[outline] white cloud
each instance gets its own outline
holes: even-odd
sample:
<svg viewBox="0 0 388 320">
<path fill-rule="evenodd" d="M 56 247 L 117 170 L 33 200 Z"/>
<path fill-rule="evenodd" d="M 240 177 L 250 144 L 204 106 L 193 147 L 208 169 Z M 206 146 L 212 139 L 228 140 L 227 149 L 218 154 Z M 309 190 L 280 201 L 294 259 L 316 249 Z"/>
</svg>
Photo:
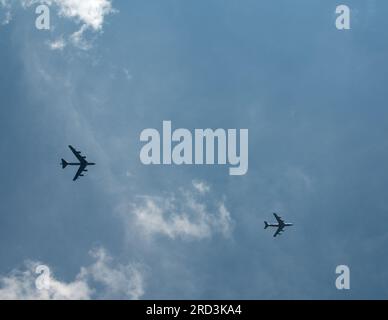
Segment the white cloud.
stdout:
<svg viewBox="0 0 388 320">
<path fill-rule="evenodd" d="M 0 300 L 86 300 L 96 298 L 124 297 L 130 299 L 139 299 L 144 293 L 144 284 L 143 275 L 139 266 L 130 264 L 113 266 L 112 259 L 104 249 L 97 249 L 91 253 L 96 260 L 91 266 L 81 268 L 80 272 L 72 282 L 63 282 L 58 280 L 51 274 L 49 280 L 49 288 L 39 290 L 36 285 L 36 280 L 38 276 L 35 272 L 37 266 L 41 264 L 37 262 L 27 262 L 24 271 L 14 270 L 7 276 L 0 277 Z M 104 294 L 99 293 L 96 289 L 93 288 L 93 284 L 98 284 L 104 286 Z"/>
<path fill-rule="evenodd" d="M 4 20 L 3 20 L 2 24 L 5 25 L 9 24 L 10 23 L 12 19 L 12 15 L 10 11 L 7 11 L 5 14 Z"/>
<path fill-rule="evenodd" d="M 6 25 L 10 23 L 12 19 L 11 6 L 11 4 L 9 0 L 0 0 L 0 8 L 4 8 L 4 15 L 1 22 L 2 25 Z"/>
<path fill-rule="evenodd" d="M 74 20 L 79 23 L 80 23 L 97 31 L 101 30 L 104 22 L 105 16 L 117 11 L 113 8 L 111 0 L 39 0 L 21 0 L 22 6 L 25 8 L 27 8 L 40 3 L 52 6 L 54 5 L 58 7 L 58 13 L 60 16 Z M 5 3 L 7 2 L 4 0 L 0 0 Z"/>
<path fill-rule="evenodd" d="M 77 277 L 75 281 L 69 283 L 61 282 L 50 275 L 50 287 L 46 290 L 38 290 L 35 284 L 38 275 L 34 273 L 36 268 L 40 263 L 34 262 L 26 262 L 26 270 L 23 271 L 17 270 L 12 271 L 10 275 L 0 278 L 0 300 L 50 300 L 48 299 L 56 300 L 79 300 L 90 299 L 92 291 L 84 280 Z"/>
<path fill-rule="evenodd" d="M 135 223 L 144 233 L 148 238 L 159 233 L 173 239 L 177 238 L 200 239 L 208 238 L 216 233 L 220 233 L 224 236 L 229 236 L 231 232 L 233 223 L 230 214 L 223 201 L 214 201 L 213 197 L 203 198 L 199 198 L 194 190 L 187 190 L 181 189 L 181 190 L 166 197 L 158 197 L 146 196 L 138 197 L 139 201 L 122 210 L 126 218 L 130 220 L 128 223 Z M 198 184 L 193 183 L 194 189 L 198 191 Z M 203 190 L 206 185 L 204 182 L 199 189 Z M 133 215 L 128 215 L 129 210 Z M 205 188 L 207 191 L 211 188 Z"/>
<path fill-rule="evenodd" d="M 60 38 L 56 40 L 48 43 L 51 50 L 60 50 L 60 51 L 64 49 L 66 45 L 66 43 L 64 39 L 62 38 Z"/>
<path fill-rule="evenodd" d="M 79 21 L 88 27 L 90 27 L 97 31 L 101 29 L 104 21 L 105 16 L 114 12 L 111 1 L 109 0 L 52 0 L 59 6 L 59 15 L 69 18 L 73 18 Z"/>
<path fill-rule="evenodd" d="M 74 44 L 73 45 L 83 50 L 87 50 L 91 48 L 91 46 L 84 38 L 84 34 L 87 29 L 87 27 L 86 25 L 82 25 L 80 29 L 72 34 L 70 37 L 70 41 Z"/>
<path fill-rule="evenodd" d="M 0 0 L 0 6 L 4 8 L 9 8 L 11 7 L 11 3 L 10 0 Z"/>
<path fill-rule="evenodd" d="M 129 70 L 126 68 L 124 68 L 123 71 L 125 76 L 127 80 L 132 80 L 133 77 Z"/>
<path fill-rule="evenodd" d="M 82 272 L 93 278 L 93 280 L 104 285 L 108 291 L 108 296 L 113 297 L 121 297 L 123 296 L 135 300 L 140 299 L 144 294 L 144 284 L 143 275 L 140 270 L 140 266 L 134 264 L 126 265 L 122 265 L 120 264 L 115 267 L 111 267 L 112 263 L 112 258 L 102 249 L 97 249 L 92 252 L 92 255 L 96 258 L 96 262 L 88 268 L 82 270 Z"/>
<path fill-rule="evenodd" d="M 69 35 L 69 39 L 72 44 L 81 49 L 86 50 L 91 48 L 91 45 L 84 38 L 85 30 L 90 30 L 94 32 L 102 31 L 105 18 L 108 15 L 118 11 L 113 8 L 111 0 L 35 0 L 21 0 L 22 8 L 28 8 L 34 5 L 41 4 L 45 4 L 57 8 L 57 12 L 59 16 L 70 20 L 81 25 L 78 30 Z M 0 0 L 3 5 L 9 4 L 6 0 Z M 59 44 L 65 44 L 63 42 Z M 61 49 L 64 49 L 62 45 Z"/>
<path fill-rule="evenodd" d="M 210 186 L 206 184 L 206 183 L 202 181 L 201 181 L 196 180 L 192 181 L 193 186 L 199 193 L 204 194 L 210 191 Z"/>
<path fill-rule="evenodd" d="M 230 213 L 226 207 L 224 203 L 220 203 L 218 208 L 219 212 L 219 216 L 218 225 L 221 231 L 224 235 L 228 235 L 231 233 L 233 224 L 232 222 Z"/>
</svg>

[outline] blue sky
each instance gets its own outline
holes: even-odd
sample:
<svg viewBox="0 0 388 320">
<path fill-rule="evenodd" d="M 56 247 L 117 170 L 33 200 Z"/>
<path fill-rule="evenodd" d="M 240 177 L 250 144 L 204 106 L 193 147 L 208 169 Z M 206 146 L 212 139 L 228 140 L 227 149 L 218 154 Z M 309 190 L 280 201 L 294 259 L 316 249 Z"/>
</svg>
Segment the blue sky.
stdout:
<svg viewBox="0 0 388 320">
<path fill-rule="evenodd" d="M 51 0 L 51 30 L 43 31 L 35 29 L 37 1 L 15 1 L 0 1 L 0 93 L 0 146 L 3 151 L 0 163 L 0 298 L 26 298 L 215 299 L 387 299 L 388 261 L 386 257 L 387 231 L 388 144 L 385 138 L 388 122 L 386 105 L 388 5 L 382 0 L 345 1 L 351 9 L 351 30 L 340 31 L 335 28 L 335 7 L 343 2 L 310 0 L 242 1 L 223 0 L 199 1 L 157 1 L 87 0 L 101 10 L 93 14 L 75 5 L 76 14 L 69 14 L 73 1 Z M 171 120 L 174 128 L 249 128 L 249 170 L 246 176 L 229 176 L 227 166 L 144 166 L 139 159 L 141 131 L 146 128 L 161 129 L 163 120 Z M 85 178 L 74 183 L 72 169 L 60 169 L 60 158 L 72 159 L 68 144 L 76 146 L 97 164 Z M 273 211 L 296 224 L 277 239 L 263 229 L 263 221 L 272 219 Z M 54 285 L 47 293 L 34 288 L 34 266 L 41 263 L 50 266 Z M 335 268 L 342 263 L 351 269 L 351 290 L 337 291 Z M 81 38 L 74 37 L 81 30 Z"/>
</svg>

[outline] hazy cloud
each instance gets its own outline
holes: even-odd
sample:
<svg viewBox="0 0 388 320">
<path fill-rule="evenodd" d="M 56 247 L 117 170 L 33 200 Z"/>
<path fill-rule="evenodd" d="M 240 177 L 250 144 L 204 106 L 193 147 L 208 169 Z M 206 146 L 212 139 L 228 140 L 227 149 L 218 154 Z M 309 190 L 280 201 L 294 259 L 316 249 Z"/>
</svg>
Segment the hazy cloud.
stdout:
<svg viewBox="0 0 388 320">
<path fill-rule="evenodd" d="M 65 40 L 62 38 L 60 38 L 58 39 L 48 43 L 51 50 L 63 50 L 65 48 L 66 44 Z"/>
<path fill-rule="evenodd" d="M 128 218 L 128 211 L 131 211 L 130 222 L 134 217 L 134 223 L 149 237 L 157 234 L 161 234 L 173 239 L 178 238 L 201 239 L 208 238 L 217 232 L 225 236 L 229 236 L 231 232 L 233 224 L 230 213 L 226 207 L 224 200 L 214 200 L 212 194 L 205 198 L 203 194 L 211 189 L 204 183 L 193 183 L 193 187 L 187 190 L 182 188 L 180 190 L 165 197 L 158 196 L 156 197 L 147 195 L 139 197 L 137 202 L 125 209 L 125 217 Z M 196 191 L 201 191 L 199 196 Z"/>
<path fill-rule="evenodd" d="M 144 286 L 143 275 L 139 266 L 130 264 L 128 265 L 114 264 L 112 259 L 105 250 L 100 248 L 95 250 L 91 253 L 95 260 L 93 264 L 87 267 L 82 267 L 80 273 L 76 276 L 74 281 L 68 282 L 64 282 L 57 279 L 51 274 L 48 289 L 39 290 L 36 285 L 36 280 L 39 275 L 35 273 L 36 267 L 42 263 L 27 261 L 24 270 L 13 270 L 9 275 L 0 277 L 0 299 L 5 300 L 12 300 L 16 299 L 29 300 L 84 300 L 98 298 L 122 297 L 130 299 L 139 299 L 144 293 Z M 94 289 L 94 284 L 102 285 L 105 288 L 103 296 Z"/>
<path fill-rule="evenodd" d="M 199 192 L 202 194 L 204 194 L 210 191 L 210 187 L 206 183 L 202 181 L 194 180 L 192 183 L 194 188 Z"/>
<path fill-rule="evenodd" d="M 0 0 L 0 8 L 4 9 L 4 11 L 2 14 L 1 23 L 2 25 L 6 25 L 10 23 L 12 19 L 11 6 L 11 2 L 8 0 Z"/>
<path fill-rule="evenodd" d="M 105 250 L 100 248 L 95 250 L 91 253 L 95 258 L 96 262 L 88 268 L 83 268 L 82 273 L 83 276 L 90 277 L 95 281 L 105 286 L 107 290 L 107 295 L 110 297 L 126 297 L 135 300 L 140 299 L 144 293 L 144 280 L 142 272 L 139 265 L 133 264 L 123 265 L 121 264 L 113 265 L 113 259 L 109 256 Z"/>
<path fill-rule="evenodd" d="M 113 8 L 111 0 L 84 0 L 80 1 L 76 0 L 21 0 L 22 7 L 26 9 L 39 4 L 45 4 L 56 9 L 59 16 L 74 22 L 78 25 L 81 25 L 78 30 L 69 35 L 69 42 L 83 50 L 91 49 L 91 45 L 84 37 L 85 33 L 88 29 L 93 32 L 98 32 L 102 30 L 105 18 L 108 15 L 118 11 Z M 7 24 L 11 19 L 11 3 L 6 0 L 0 0 L 0 4 L 6 9 L 6 17 L 2 24 Z M 65 41 L 57 42 L 59 40 L 52 42 L 50 48 L 54 50 L 61 50 L 65 47 L 66 43 Z"/>
</svg>

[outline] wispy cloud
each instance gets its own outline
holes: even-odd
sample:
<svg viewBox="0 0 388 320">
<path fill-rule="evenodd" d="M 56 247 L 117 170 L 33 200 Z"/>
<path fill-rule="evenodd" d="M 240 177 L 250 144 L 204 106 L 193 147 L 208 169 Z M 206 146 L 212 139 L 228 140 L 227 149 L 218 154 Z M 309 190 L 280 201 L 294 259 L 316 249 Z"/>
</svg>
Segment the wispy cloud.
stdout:
<svg viewBox="0 0 388 320">
<path fill-rule="evenodd" d="M 104 249 L 99 248 L 90 253 L 95 257 L 96 262 L 88 268 L 84 268 L 81 272 L 83 276 L 90 277 L 97 282 L 104 285 L 107 291 L 106 295 L 109 297 L 126 297 L 135 300 L 140 299 L 144 294 L 144 275 L 141 269 L 141 266 L 136 264 L 130 264 L 126 265 L 118 264 L 113 267 L 113 260 Z"/>
<path fill-rule="evenodd" d="M 202 181 L 201 181 L 196 180 L 192 181 L 193 186 L 196 190 L 202 194 L 204 194 L 210 191 L 210 186 L 204 182 Z"/>
<path fill-rule="evenodd" d="M 83 1 L 75 0 L 53 0 L 55 4 L 57 4 L 59 8 L 59 14 L 62 16 L 75 19 L 80 22 L 84 25 L 93 29 L 97 31 L 102 29 L 103 24 L 105 16 L 114 12 L 111 1 L 109 0 L 81 0 Z"/>
<path fill-rule="evenodd" d="M 70 37 L 70 42 L 75 46 L 83 50 L 87 50 L 91 48 L 91 44 L 87 41 L 85 40 L 84 35 L 84 34 L 88 28 L 86 24 L 83 24 L 80 29 L 72 34 Z"/>
<path fill-rule="evenodd" d="M 221 234 L 226 237 L 231 235 L 233 224 L 231 216 L 223 200 L 214 200 L 213 195 L 207 193 L 211 190 L 206 183 L 193 182 L 193 186 L 188 189 L 181 188 L 179 191 L 172 193 L 165 197 L 156 197 L 148 195 L 139 197 L 135 203 L 124 207 L 121 211 L 130 224 L 134 222 L 143 232 L 146 237 L 151 237 L 158 234 L 166 236 L 172 239 L 180 238 L 183 239 L 201 239 L 208 238 L 217 233 Z"/>
<path fill-rule="evenodd" d="M 58 15 L 58 16 L 73 22 L 78 26 L 77 30 L 67 36 L 69 41 L 53 41 L 50 48 L 54 50 L 63 49 L 68 42 L 79 48 L 85 50 L 90 49 L 91 45 L 85 38 L 86 31 L 89 30 L 94 33 L 102 31 L 106 16 L 118 12 L 113 7 L 111 0 L 38 0 L 20 0 L 20 2 L 15 1 L 14 3 L 20 3 L 23 8 L 26 9 L 39 4 L 45 4 L 55 9 Z M 4 24 L 8 24 L 12 17 L 11 11 L 12 9 L 12 3 L 6 0 L 0 0 L 0 5 L 6 9 L 6 16 L 2 23 Z"/>
<path fill-rule="evenodd" d="M 118 264 L 114 265 L 113 260 L 104 249 L 100 248 L 90 252 L 95 259 L 93 264 L 87 267 L 82 267 L 74 281 L 68 282 L 61 281 L 50 275 L 49 288 L 39 290 L 36 285 L 37 274 L 35 272 L 37 266 L 42 263 L 27 261 L 24 270 L 13 270 L 9 275 L 0 277 L 0 299 L 5 300 L 85 300 L 99 298 L 112 298 L 123 297 L 129 299 L 139 299 L 144 293 L 144 283 L 143 274 L 139 266 L 134 264 L 124 265 Z M 102 285 L 105 290 L 103 295 L 93 288 L 94 284 Z"/>
<path fill-rule="evenodd" d="M 8 0 L 0 0 L 0 9 L 4 9 L 4 13 L 2 18 L 1 25 L 6 25 L 10 23 L 12 19 L 11 6 L 11 2 Z"/>
<path fill-rule="evenodd" d="M 13 270 L 10 275 L 1 277 L 0 280 L 0 299 L 5 300 L 80 300 L 91 299 L 92 292 L 87 283 L 82 279 L 76 279 L 72 282 L 67 283 L 59 281 L 53 277 L 50 277 L 50 288 L 47 290 L 41 290 L 37 289 L 35 282 L 38 275 L 35 272 L 35 268 L 41 263 L 33 262 L 27 262 L 25 271 L 17 270 Z"/>
<path fill-rule="evenodd" d="M 59 38 L 59 39 L 49 42 L 48 44 L 51 50 L 63 50 L 65 48 L 66 44 L 65 40 L 63 38 Z"/>
<path fill-rule="evenodd" d="M 104 22 L 105 16 L 116 11 L 113 9 L 111 0 L 81 0 L 83 1 L 75 0 L 21 0 L 22 6 L 25 8 L 33 6 L 31 5 L 41 4 L 54 5 L 58 7 L 58 14 L 63 17 L 73 19 L 77 22 L 87 26 L 97 31 L 101 30 Z M 7 3 L 7 0 L 2 0 L 2 2 Z"/>
</svg>

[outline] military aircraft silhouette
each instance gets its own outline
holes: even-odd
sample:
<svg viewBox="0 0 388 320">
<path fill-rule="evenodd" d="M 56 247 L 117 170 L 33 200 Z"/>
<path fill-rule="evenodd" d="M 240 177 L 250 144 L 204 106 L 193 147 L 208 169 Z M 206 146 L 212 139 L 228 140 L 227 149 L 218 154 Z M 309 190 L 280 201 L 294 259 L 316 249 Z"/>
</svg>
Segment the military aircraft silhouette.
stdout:
<svg viewBox="0 0 388 320">
<path fill-rule="evenodd" d="M 79 166 L 79 168 L 76 174 L 73 179 L 73 181 L 76 181 L 79 177 L 83 177 L 84 176 L 83 172 L 87 172 L 86 167 L 95 165 L 95 163 L 91 163 L 87 161 L 85 156 L 82 156 L 80 151 L 75 150 L 70 144 L 69 146 L 70 150 L 72 151 L 75 156 L 79 161 L 79 163 L 69 163 L 63 159 L 61 159 L 61 164 L 63 169 L 64 169 L 68 166 Z"/>
<path fill-rule="evenodd" d="M 266 229 L 269 227 L 274 227 L 278 228 L 273 236 L 275 237 L 279 235 L 283 232 L 284 228 L 289 226 L 293 226 L 293 224 L 291 223 L 285 223 L 280 216 L 278 216 L 275 212 L 274 215 L 278 223 L 279 224 L 270 224 L 266 222 L 268 221 L 264 221 L 265 225 L 264 229 Z"/>
</svg>

